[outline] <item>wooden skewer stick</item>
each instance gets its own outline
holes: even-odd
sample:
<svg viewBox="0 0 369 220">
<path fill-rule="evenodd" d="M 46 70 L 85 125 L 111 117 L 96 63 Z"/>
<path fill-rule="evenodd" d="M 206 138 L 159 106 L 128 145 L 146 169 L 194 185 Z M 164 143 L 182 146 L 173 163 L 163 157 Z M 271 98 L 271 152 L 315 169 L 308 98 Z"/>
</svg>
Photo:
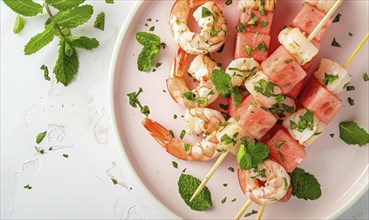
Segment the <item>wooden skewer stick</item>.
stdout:
<svg viewBox="0 0 369 220">
<path fill-rule="evenodd" d="M 192 197 L 191 196 L 190 202 L 198 195 L 205 186 L 206 184 L 212 176 L 221 163 L 225 158 L 229 152 L 229 150 L 228 150 L 221 154 L 221 155 L 213 166 L 203 180 L 199 186 L 196 190 Z"/>
<path fill-rule="evenodd" d="M 257 216 L 256 219 L 256 220 L 260 220 L 266 207 L 267 206 L 261 206 Z"/>
<path fill-rule="evenodd" d="M 364 37 L 356 48 L 347 60 L 343 66 L 346 70 L 348 67 L 351 63 L 355 57 L 365 44 L 369 37 L 369 31 Z"/>
<path fill-rule="evenodd" d="M 308 37 L 308 38 L 310 41 L 314 39 L 314 37 L 318 34 L 321 29 L 326 23 L 332 15 L 338 8 L 341 4 L 342 4 L 343 0 L 337 0 L 330 10 L 328 12 L 321 21 L 316 27 L 313 31 Z"/>
<path fill-rule="evenodd" d="M 253 200 L 249 199 L 237 214 L 234 219 L 235 220 L 239 220 L 242 216 L 243 214 L 248 208 L 252 203 L 252 201 Z"/>
</svg>

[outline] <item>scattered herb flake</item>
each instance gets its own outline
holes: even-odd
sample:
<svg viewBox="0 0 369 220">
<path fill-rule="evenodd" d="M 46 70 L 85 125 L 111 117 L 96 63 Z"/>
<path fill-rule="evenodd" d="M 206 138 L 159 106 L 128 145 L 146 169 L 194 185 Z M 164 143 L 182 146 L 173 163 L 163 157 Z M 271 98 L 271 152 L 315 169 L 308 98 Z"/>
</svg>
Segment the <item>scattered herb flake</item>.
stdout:
<svg viewBox="0 0 369 220">
<path fill-rule="evenodd" d="M 349 35 L 350 37 L 354 35 L 350 32 Z"/>
<path fill-rule="evenodd" d="M 177 119 L 177 115 L 175 113 L 173 116 L 174 119 Z"/>
<path fill-rule="evenodd" d="M 244 49 L 249 57 L 251 57 L 251 47 L 249 45 L 245 45 L 244 48 Z"/>
<path fill-rule="evenodd" d="M 114 0 L 105 0 L 106 3 L 110 4 L 114 4 Z"/>
<path fill-rule="evenodd" d="M 260 43 L 259 43 L 257 47 L 255 48 L 258 50 L 263 51 L 267 51 L 268 49 L 266 46 L 264 41 Z"/>
<path fill-rule="evenodd" d="M 244 217 L 249 217 L 250 216 L 258 213 L 258 211 L 254 210 L 253 210 L 250 212 L 245 214 Z"/>
<path fill-rule="evenodd" d="M 341 21 L 340 20 L 340 16 L 341 18 L 342 14 L 338 13 L 335 17 L 333 21 L 331 22 L 334 23 Z"/>
<path fill-rule="evenodd" d="M 223 185 L 224 187 L 228 187 L 226 186 L 229 184 L 225 183 Z"/>
<path fill-rule="evenodd" d="M 37 152 L 41 154 L 45 154 L 45 152 L 42 148 L 41 150 L 38 146 L 36 146 L 34 147 Z"/>
<path fill-rule="evenodd" d="M 13 33 L 15 34 L 19 34 L 23 29 L 25 25 L 25 21 L 23 17 L 19 15 L 17 15 L 15 23 L 13 29 Z"/>
<path fill-rule="evenodd" d="M 184 130 L 182 130 L 180 134 L 180 139 L 183 139 L 184 135 L 185 137 L 186 131 Z"/>
<path fill-rule="evenodd" d="M 175 137 L 174 134 L 173 130 L 169 130 L 169 132 L 173 138 Z"/>
<path fill-rule="evenodd" d="M 154 31 L 155 30 L 155 26 L 153 26 L 149 28 L 149 31 Z"/>
<path fill-rule="evenodd" d="M 278 141 L 276 145 L 277 148 L 279 149 L 284 143 L 284 141 Z"/>
<path fill-rule="evenodd" d="M 364 73 L 363 77 L 364 81 L 369 81 L 369 78 L 368 73 Z"/>
<path fill-rule="evenodd" d="M 39 144 L 40 144 L 42 140 L 43 140 L 46 135 L 47 131 L 43 131 L 45 132 L 39 133 L 36 137 L 36 143 Z"/>
<path fill-rule="evenodd" d="M 332 139 L 334 137 L 334 133 L 331 133 L 330 136 Z"/>
<path fill-rule="evenodd" d="M 178 163 L 174 161 L 172 161 L 172 163 L 173 167 L 177 169 L 178 167 Z"/>
<path fill-rule="evenodd" d="M 102 31 L 104 31 L 105 25 L 105 14 L 106 13 L 102 12 L 98 14 L 94 23 L 93 27 L 94 27 L 101 30 Z"/>
<path fill-rule="evenodd" d="M 227 109 L 228 111 L 228 105 L 220 103 L 219 105 L 220 107 L 221 108 L 226 111 Z"/>
<path fill-rule="evenodd" d="M 31 190 L 32 189 L 32 185 L 31 187 L 29 184 L 23 187 L 26 189 Z"/>
<path fill-rule="evenodd" d="M 45 65 L 43 65 L 39 68 L 44 71 L 44 79 L 48 81 L 52 80 L 51 79 L 49 76 L 49 71 L 47 66 Z"/>
<path fill-rule="evenodd" d="M 111 179 L 114 185 L 118 184 L 118 181 L 116 179 L 112 178 Z"/>
<path fill-rule="evenodd" d="M 229 167 L 228 170 L 232 172 L 234 172 L 234 168 L 233 167 Z"/>
<path fill-rule="evenodd" d="M 186 168 L 185 167 L 182 171 L 182 173 L 185 173 L 186 172 Z"/>
<path fill-rule="evenodd" d="M 232 201 L 231 199 L 231 202 L 235 202 L 236 200 L 236 199 L 235 197 Z"/>
<path fill-rule="evenodd" d="M 226 202 L 227 198 L 228 197 L 224 197 L 221 201 L 222 205 L 223 204 Z"/>
<path fill-rule="evenodd" d="M 349 102 L 350 106 L 354 106 L 355 104 L 354 99 L 353 99 L 350 97 L 348 97 L 348 104 Z"/>
<path fill-rule="evenodd" d="M 341 47 L 341 45 L 337 42 L 335 38 L 334 38 L 331 44 L 331 46 L 337 47 Z"/>
<path fill-rule="evenodd" d="M 63 157 L 68 158 L 70 156 L 67 154 L 63 154 Z"/>
<path fill-rule="evenodd" d="M 348 91 L 352 91 L 355 90 L 355 87 L 351 85 L 352 86 L 346 86 L 346 90 Z"/>
<path fill-rule="evenodd" d="M 225 4 L 227 5 L 227 6 L 232 4 L 233 1 L 231 0 L 226 0 Z"/>
</svg>

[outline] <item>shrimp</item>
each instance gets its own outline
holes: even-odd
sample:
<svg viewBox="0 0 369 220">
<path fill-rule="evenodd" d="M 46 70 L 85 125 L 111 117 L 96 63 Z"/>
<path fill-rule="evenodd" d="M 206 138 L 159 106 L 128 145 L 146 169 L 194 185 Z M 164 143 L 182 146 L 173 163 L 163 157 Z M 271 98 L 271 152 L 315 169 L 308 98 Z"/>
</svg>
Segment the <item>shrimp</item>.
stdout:
<svg viewBox="0 0 369 220">
<path fill-rule="evenodd" d="M 214 1 L 209 1 L 203 4 L 202 4 L 205 0 L 176 0 L 171 10 L 170 19 L 169 23 L 173 38 L 182 49 L 188 53 L 193 54 L 203 54 L 212 53 L 218 50 L 225 42 L 227 35 L 227 22 L 222 12 Z M 190 9 L 200 5 L 201 3 L 202 5 L 194 11 L 193 15 L 198 24 L 201 28 L 200 34 L 191 31 L 187 25 Z"/>
<path fill-rule="evenodd" d="M 177 103 L 183 106 L 188 108 L 201 107 L 205 107 L 213 102 L 218 98 L 219 94 L 216 90 L 211 80 L 211 76 L 214 69 L 219 69 L 216 62 L 209 57 L 205 55 L 199 55 L 195 57 L 190 66 L 188 70 L 191 76 L 198 84 L 195 89 L 191 91 L 189 90 L 183 77 L 186 72 L 187 75 L 186 69 L 189 57 L 181 48 L 178 48 L 177 52 L 174 58 L 174 60 L 169 76 L 167 80 L 167 84 L 168 92 Z"/>
<path fill-rule="evenodd" d="M 145 118 L 142 122 L 143 126 L 147 129 L 157 142 L 164 147 L 167 152 L 176 157 L 183 160 L 203 161 L 207 161 L 214 158 L 218 157 L 224 150 L 213 133 L 206 136 L 206 138 L 197 143 L 193 144 L 184 141 L 179 139 L 175 139 L 165 127 L 154 121 L 149 118 Z"/>
<path fill-rule="evenodd" d="M 238 169 L 238 175 L 239 183 L 242 190 L 251 200 L 261 206 L 269 205 L 278 201 L 284 197 L 288 190 L 290 185 L 290 177 L 284 168 L 278 163 L 268 159 L 257 166 L 257 167 L 250 170 L 244 170 Z"/>
<path fill-rule="evenodd" d="M 226 72 L 231 78 L 231 80 L 233 87 L 239 86 L 243 85 L 244 82 L 247 77 L 261 69 L 259 63 L 252 58 L 239 58 L 234 60 L 227 66 Z"/>
<path fill-rule="evenodd" d="M 210 134 L 218 130 L 219 130 L 221 124 L 225 122 L 225 120 L 222 114 L 218 111 L 208 108 L 190 108 L 185 111 L 184 118 L 186 126 L 187 132 L 187 133 L 192 134 L 202 134 L 200 133 Z"/>
</svg>

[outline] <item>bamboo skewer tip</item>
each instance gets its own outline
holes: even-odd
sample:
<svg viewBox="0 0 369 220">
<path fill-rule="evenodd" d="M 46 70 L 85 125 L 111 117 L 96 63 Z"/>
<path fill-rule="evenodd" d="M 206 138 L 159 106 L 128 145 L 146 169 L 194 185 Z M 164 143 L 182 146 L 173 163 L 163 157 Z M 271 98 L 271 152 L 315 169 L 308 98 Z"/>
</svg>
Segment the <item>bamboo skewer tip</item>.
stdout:
<svg viewBox="0 0 369 220">
<path fill-rule="evenodd" d="M 230 151 L 225 151 L 225 152 L 221 154 L 221 155 L 216 162 L 212 167 L 203 180 L 199 186 L 196 190 L 192 197 L 191 196 L 190 202 L 192 202 L 194 198 L 198 195 L 205 186 L 208 181 L 209 181 L 211 177 L 214 173 L 221 163 L 225 158 L 229 152 Z"/>
<path fill-rule="evenodd" d="M 261 218 L 266 207 L 267 206 L 261 206 L 259 210 L 257 215 L 256 220 L 261 220 Z"/>
<path fill-rule="evenodd" d="M 369 32 L 366 33 L 366 34 L 359 44 L 352 53 L 343 66 L 346 70 L 351 63 L 358 53 L 362 48 L 365 44 L 369 37 Z"/>
<path fill-rule="evenodd" d="M 243 214 L 248 208 L 252 203 L 252 201 L 250 198 L 244 205 L 241 209 L 237 214 L 234 219 L 235 220 L 239 220 L 242 216 Z"/>
</svg>

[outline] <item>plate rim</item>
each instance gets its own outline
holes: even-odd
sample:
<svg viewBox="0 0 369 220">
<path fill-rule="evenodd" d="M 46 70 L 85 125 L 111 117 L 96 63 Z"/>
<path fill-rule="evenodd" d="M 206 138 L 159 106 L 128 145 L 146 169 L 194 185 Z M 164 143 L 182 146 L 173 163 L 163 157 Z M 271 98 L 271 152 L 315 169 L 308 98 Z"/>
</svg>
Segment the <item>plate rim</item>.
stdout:
<svg viewBox="0 0 369 220">
<path fill-rule="evenodd" d="M 169 217 L 172 219 L 182 219 L 171 210 L 164 205 L 159 199 L 152 194 L 152 193 L 137 174 L 125 150 L 122 139 L 120 135 L 116 116 L 118 113 L 115 107 L 115 102 L 114 93 L 116 86 L 115 80 L 118 74 L 117 71 L 117 66 L 119 57 L 123 43 L 126 39 L 128 35 L 127 31 L 130 25 L 136 16 L 138 11 L 144 6 L 145 0 L 138 0 L 130 11 L 117 36 L 112 55 L 109 69 L 108 90 L 108 95 L 110 119 L 117 146 L 123 157 L 123 162 L 126 167 L 129 168 L 128 172 L 138 183 L 143 190 L 144 194 L 148 195 L 151 200 Z M 359 189 L 357 191 L 354 196 L 352 196 L 350 200 L 346 201 L 341 207 L 334 212 L 327 216 L 326 215 L 326 219 L 335 219 L 346 211 L 356 203 L 363 195 L 369 188 L 369 180 L 367 180 L 365 184 Z M 368 172 L 368 167 L 362 173 Z"/>
</svg>

